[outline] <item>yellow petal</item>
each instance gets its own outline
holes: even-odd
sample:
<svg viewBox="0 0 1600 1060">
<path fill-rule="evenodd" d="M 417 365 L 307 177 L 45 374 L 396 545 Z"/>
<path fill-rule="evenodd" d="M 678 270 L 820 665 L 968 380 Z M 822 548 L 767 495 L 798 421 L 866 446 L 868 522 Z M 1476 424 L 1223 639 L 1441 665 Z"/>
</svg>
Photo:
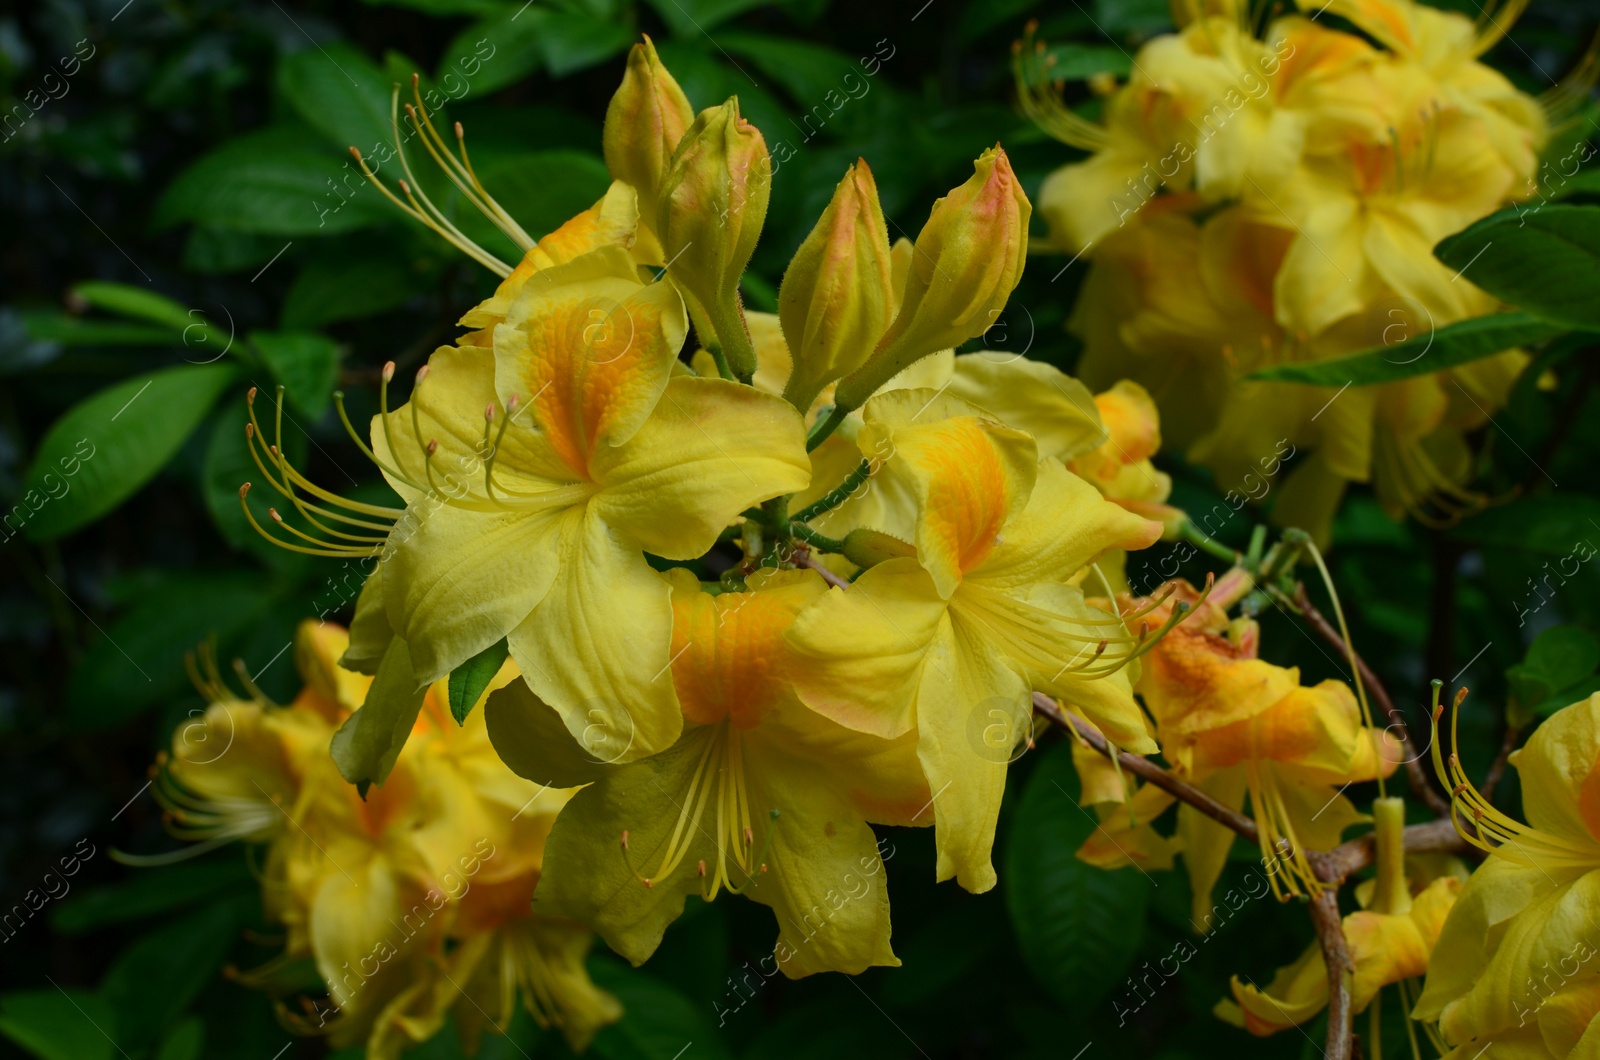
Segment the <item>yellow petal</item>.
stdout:
<svg viewBox="0 0 1600 1060">
<path fill-rule="evenodd" d="M 596 452 L 591 470 L 602 487 L 592 506 L 618 535 L 661 557 L 692 560 L 706 552 L 738 513 L 765 500 L 805 488 L 811 471 L 804 447 L 804 425 L 795 410 L 780 399 L 727 380 L 675 378 L 665 389 L 655 410 L 630 440 Z"/>
<path fill-rule="evenodd" d="M 591 506 L 588 511 L 574 510 L 561 519 L 557 576 L 541 602 L 507 637 L 509 649 L 530 688 L 560 713 L 570 733 L 602 761 L 629 761 L 663 750 L 677 740 L 682 720 L 669 672 L 672 619 L 668 584 L 651 569 L 636 546 L 622 541 Z"/>
<path fill-rule="evenodd" d="M 383 783 L 390 774 L 421 710 L 429 683 L 416 675 L 406 640 L 396 637 L 390 643 L 362 705 L 332 737 L 331 754 L 345 780 L 353 784 Z"/>
<path fill-rule="evenodd" d="M 1600 751 L 1600 693 L 1559 710 L 1536 729 L 1524 747 L 1513 753 L 1511 760 L 1522 783 L 1524 806 L 1529 823 L 1538 829 L 1581 842 L 1600 843 Z"/>
<path fill-rule="evenodd" d="M 795 677 L 796 691 L 809 707 L 847 727 L 889 738 L 908 731 L 914 723 L 914 701 L 926 654 L 945 616 L 946 604 L 927 572 L 912 559 L 892 559 L 867 570 L 846 589 L 832 589 L 799 614 L 787 635 L 800 661 Z"/>
<path fill-rule="evenodd" d="M 1197 931 L 1208 932 L 1214 924 L 1215 913 L 1211 895 L 1236 837 L 1232 830 L 1186 804 L 1179 807 L 1177 835 L 1183 845 L 1184 859 L 1190 882 L 1192 897 L 1191 913 Z M 1246 788 L 1246 779 L 1241 770 L 1228 770 L 1199 781 L 1197 786 L 1226 806 L 1236 810 L 1242 807 Z"/>
<path fill-rule="evenodd" d="M 502 322 L 533 273 L 568 262 L 592 250 L 605 246 L 628 248 L 633 244 L 639 216 L 638 196 L 634 188 L 621 181 L 614 181 L 603 198 L 593 206 L 565 222 L 529 249 L 515 268 L 499 285 L 492 296 L 465 314 L 458 323 L 466 327 L 487 328 Z"/>
<path fill-rule="evenodd" d="M 1097 405 L 1083 384 L 1050 365 L 1015 354 L 997 353 L 975 353 L 956 357 L 948 392 L 991 413 L 1000 422 L 1033 435 L 1041 455 L 1067 459 L 1095 448 L 1106 437 Z"/>
<path fill-rule="evenodd" d="M 919 560 L 947 596 L 965 573 L 979 566 L 998 543 L 1003 526 L 1022 508 L 1033 486 L 1038 458 L 1034 440 L 1023 432 L 1005 427 L 960 400 L 923 390 L 895 390 L 874 397 L 865 408 L 865 425 L 857 438 L 862 451 L 883 460 L 885 471 L 908 479 L 920 502 L 916 536 Z"/>
<path fill-rule="evenodd" d="M 1058 460 L 1046 459 L 1038 462 L 1034 486 L 1022 511 L 1005 526 L 997 545 L 977 569 L 968 568 L 969 575 L 991 586 L 1007 588 L 1029 586 L 1042 580 L 1065 581 L 1109 549 L 1137 549 L 1147 547 L 1161 537 L 1161 526 L 1105 499 L 1088 483 L 1065 469 Z"/>
<path fill-rule="evenodd" d="M 918 753 L 933 796 L 937 852 L 936 880 L 956 878 L 962 887 L 976 894 L 991 889 L 997 880 L 989 857 L 1005 785 L 1007 761 L 988 752 L 981 740 L 982 727 L 995 709 L 1003 713 L 1006 730 L 1021 733 L 1031 714 L 1031 691 L 1018 673 L 999 660 L 980 632 L 953 616 L 941 624 L 927 652 L 916 697 Z"/>
<path fill-rule="evenodd" d="M 1230 982 L 1235 1001 L 1241 1011 L 1243 1024 L 1252 1034 L 1263 1037 L 1310 1020 L 1326 1007 L 1328 999 L 1328 976 L 1320 949 L 1315 943 L 1293 963 L 1278 970 L 1270 984 L 1263 990 L 1250 983 L 1243 983 L 1236 975 Z"/>
<path fill-rule="evenodd" d="M 589 477 L 591 460 L 606 448 L 622 444 L 634 435 L 654 408 L 671 375 L 687 331 L 687 318 L 677 290 L 668 283 L 639 284 L 631 258 L 619 248 L 606 248 L 537 274 L 527 284 L 504 324 L 495 330 L 496 386 L 501 400 L 508 404 L 513 395 L 528 407 L 545 440 L 576 477 Z"/>
</svg>

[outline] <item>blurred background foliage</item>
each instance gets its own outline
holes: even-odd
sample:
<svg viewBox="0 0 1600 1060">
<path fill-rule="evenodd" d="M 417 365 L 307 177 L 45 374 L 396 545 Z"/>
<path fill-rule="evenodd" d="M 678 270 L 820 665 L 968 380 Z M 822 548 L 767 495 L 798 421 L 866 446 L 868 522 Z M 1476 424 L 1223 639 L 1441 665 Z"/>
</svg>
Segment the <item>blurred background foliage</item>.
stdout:
<svg viewBox="0 0 1600 1060">
<path fill-rule="evenodd" d="M 834 3 L 829 0 L 265 0 L 44 0 L 0 14 L 0 192 L 7 228 L 0 264 L 0 654 L 0 913 L 25 912 L 0 928 L 0 1054 L 61 1060 L 313 1057 L 326 1047 L 282 1032 L 268 1001 L 224 975 L 274 954 L 247 853 L 235 847 L 168 869 L 125 870 L 109 851 L 165 849 L 158 808 L 143 788 L 152 754 L 200 700 L 187 681 L 182 656 L 209 635 L 275 698 L 294 693 L 290 631 L 305 616 L 347 620 L 359 582 L 353 568 L 274 550 L 255 537 L 239 510 L 238 484 L 256 475 L 243 444 L 244 390 L 285 388 L 284 444 L 315 480 L 345 488 L 385 488 L 340 427 L 328 393 L 345 388 L 355 423 L 370 416 L 383 361 L 414 369 L 492 285 L 491 277 L 395 211 L 361 179 L 346 150 L 389 141 L 389 86 L 420 73 L 422 92 L 461 123 L 482 180 L 531 233 L 542 234 L 604 192 L 599 127 L 628 45 L 647 31 L 697 108 L 734 94 L 783 161 L 745 299 L 771 310 L 784 265 L 854 158 L 873 166 L 893 235 L 910 234 L 986 145 L 1003 141 L 1030 191 L 1071 153 L 1033 130 L 1011 107 L 1010 42 L 1035 17 L 1069 75 L 1126 74 L 1130 51 L 1171 24 L 1161 0 Z M 981 897 L 934 885 L 930 834 L 886 832 L 899 969 L 788 982 L 751 971 L 774 935 L 768 911 L 745 902 L 694 903 L 642 971 L 597 952 L 593 972 L 629 1009 L 592 1047 L 605 1058 L 746 1057 L 920 1056 L 1314 1056 L 1321 1029 L 1257 1042 L 1211 1018 L 1231 972 L 1260 976 L 1299 953 L 1310 933 L 1301 910 L 1252 900 L 1169 975 L 1178 941 L 1193 938 L 1183 877 L 1093 870 L 1071 856 L 1093 824 L 1077 806 L 1068 747 L 1052 737 L 1015 767 L 1000 839 L 1001 886 Z M 1582 342 L 1570 342 L 1555 391 L 1524 385 L 1481 437 L 1481 479 L 1503 502 L 1447 532 L 1391 523 L 1367 494 L 1352 495 L 1337 522 L 1334 566 L 1359 646 L 1419 724 L 1428 677 L 1458 674 L 1485 705 L 1463 733 L 1469 772 L 1480 774 L 1501 741 L 1500 705 L 1512 695 L 1529 707 L 1592 679 L 1600 651 L 1587 635 L 1564 629 L 1523 659 L 1536 632 L 1567 622 L 1600 629 L 1600 565 L 1542 583 L 1579 542 L 1600 542 L 1600 434 Z M 988 344 L 1072 368 L 1077 348 L 1062 328 L 1084 268 L 1036 258 Z M 1582 0 L 1538 0 L 1492 58 L 1530 91 L 1567 65 L 1592 16 Z M 1280 615 L 1266 614 L 1263 654 L 1317 679 L 1339 673 L 1334 655 Z M 483 1057 L 566 1055 L 562 1041 L 524 1021 Z M 1166 458 L 1184 508 L 1231 513 L 1206 476 Z M 472 235 L 505 256 L 513 251 L 443 187 L 429 187 Z M 1242 548 L 1255 518 L 1229 514 L 1215 536 Z M 413 1055 L 460 1056 L 448 1031 Z M 1233 875 L 1242 881 L 1254 855 L 1241 847 Z"/>
</svg>

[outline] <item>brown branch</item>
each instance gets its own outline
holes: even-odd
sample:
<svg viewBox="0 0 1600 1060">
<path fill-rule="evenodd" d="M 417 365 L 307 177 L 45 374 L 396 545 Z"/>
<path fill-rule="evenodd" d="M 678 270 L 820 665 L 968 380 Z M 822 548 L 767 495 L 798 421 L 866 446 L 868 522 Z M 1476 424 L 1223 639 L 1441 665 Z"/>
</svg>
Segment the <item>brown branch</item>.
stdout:
<svg viewBox="0 0 1600 1060">
<path fill-rule="evenodd" d="M 850 583 L 825 566 L 817 559 L 808 546 L 802 545 L 796 545 L 794 556 L 794 563 L 798 566 L 815 570 L 829 585 L 843 589 L 848 588 Z"/>
<path fill-rule="evenodd" d="M 1349 876 L 1375 863 L 1375 844 L 1371 833 L 1347 842 L 1329 852 L 1310 852 L 1307 857 L 1320 880 L 1335 885 L 1342 884 Z M 1407 854 L 1446 853 L 1463 853 L 1473 849 L 1457 832 L 1451 820 L 1442 818 L 1427 823 L 1408 826 L 1403 833 L 1403 848 Z"/>
<path fill-rule="evenodd" d="M 1206 793 L 1192 786 L 1143 756 L 1123 751 L 1117 753 L 1117 759 L 1123 768 L 1200 811 L 1253 843 L 1259 842 L 1258 833 L 1254 820 L 1224 805 Z M 1111 758 L 1111 749 L 1104 736 L 1091 726 L 1064 712 L 1053 699 L 1036 691 L 1032 696 L 1035 709 L 1059 726 L 1078 735 L 1098 752 Z"/>
<path fill-rule="evenodd" d="M 1362 682 L 1390 721 L 1391 728 L 1397 729 L 1405 756 L 1405 765 L 1410 786 L 1416 796 L 1422 799 L 1434 813 L 1442 817 L 1448 817 L 1450 810 L 1449 802 L 1430 783 L 1405 718 L 1395 705 L 1387 690 L 1361 656 L 1352 651 Z M 1342 652 L 1347 650 L 1344 640 L 1338 630 L 1310 601 L 1303 583 L 1296 582 L 1293 602 L 1313 629 L 1327 641 Z"/>
<path fill-rule="evenodd" d="M 1353 1054 L 1351 978 L 1354 970 L 1339 911 L 1337 887 L 1329 887 L 1315 896 L 1309 904 L 1309 911 L 1323 955 L 1329 980 L 1328 1023 L 1324 1060 L 1351 1060 Z"/>
</svg>

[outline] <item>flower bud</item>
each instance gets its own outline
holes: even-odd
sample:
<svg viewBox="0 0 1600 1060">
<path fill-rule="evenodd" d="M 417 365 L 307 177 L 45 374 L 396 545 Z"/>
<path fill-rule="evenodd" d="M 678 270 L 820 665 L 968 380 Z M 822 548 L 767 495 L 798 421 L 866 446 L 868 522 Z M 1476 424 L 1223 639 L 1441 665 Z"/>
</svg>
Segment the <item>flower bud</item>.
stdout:
<svg viewBox="0 0 1600 1060">
<path fill-rule="evenodd" d="M 866 162 L 858 160 L 838 185 L 830 203 L 787 267 L 778 298 L 779 316 L 794 365 L 783 396 L 804 414 L 824 387 L 864 364 L 887 326 L 892 291 L 889 241 L 875 183 Z"/>
<path fill-rule="evenodd" d="M 669 274 L 677 287 L 703 308 L 732 369 L 741 379 L 748 379 L 755 369 L 755 356 L 741 310 L 737 287 L 758 239 L 767 209 L 772 174 L 770 157 L 762 133 L 740 116 L 736 96 L 720 106 L 701 111 L 679 145 L 663 182 L 659 205 L 660 231 Z"/>
<path fill-rule="evenodd" d="M 1021 275 L 1025 261 L 1031 205 L 1017 181 L 1003 148 L 988 149 L 976 162 L 974 176 L 934 204 L 928 221 L 918 236 L 899 311 L 869 362 L 841 382 L 836 397 L 841 407 L 857 408 L 888 380 L 919 358 L 981 335 L 996 321 Z"/>
<path fill-rule="evenodd" d="M 861 526 L 849 532 L 843 540 L 842 555 L 858 567 L 867 568 L 893 558 L 915 557 L 917 553 L 914 545 L 887 533 Z"/>
<path fill-rule="evenodd" d="M 666 260 L 660 253 L 658 203 L 662 181 L 677 147 L 694 118 L 692 107 L 679 85 L 662 64 L 649 36 L 631 49 L 623 81 L 609 103 L 603 131 L 603 157 L 614 179 L 624 181 L 637 191 L 641 233 L 636 249 L 645 260 L 659 262 Z"/>
</svg>

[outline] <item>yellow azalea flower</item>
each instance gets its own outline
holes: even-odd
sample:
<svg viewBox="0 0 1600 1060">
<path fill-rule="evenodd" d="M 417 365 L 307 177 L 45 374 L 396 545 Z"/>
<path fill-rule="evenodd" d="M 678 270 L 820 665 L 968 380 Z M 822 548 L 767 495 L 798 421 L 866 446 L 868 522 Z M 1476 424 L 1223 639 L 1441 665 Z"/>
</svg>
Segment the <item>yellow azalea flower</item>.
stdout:
<svg viewBox="0 0 1600 1060">
<path fill-rule="evenodd" d="M 387 641 L 368 702 L 337 737 L 333 750 L 347 780 L 383 780 L 429 684 L 504 637 L 530 685 L 580 733 L 604 726 L 612 757 L 642 757 L 673 744 L 680 728 L 671 684 L 656 680 L 670 656 L 671 614 L 668 590 L 647 564 L 645 553 L 680 560 L 700 557 L 734 515 L 760 501 L 805 487 L 809 472 L 800 417 L 779 399 L 722 380 L 674 377 L 686 328 L 681 301 L 670 284 L 641 284 L 625 250 L 609 245 L 530 275 L 504 323 L 495 326 L 494 347 L 446 347 L 434 352 L 407 404 L 374 419 L 372 455 L 408 506 L 384 537 L 359 548 L 379 556 Z"/>
<path fill-rule="evenodd" d="M 1378 845 L 1377 878 L 1357 890 L 1365 908 L 1343 918 L 1342 926 L 1354 970 L 1351 982 L 1351 1011 L 1358 1014 L 1366 1010 L 1385 986 L 1401 984 L 1401 997 L 1410 1001 L 1410 980 L 1422 976 L 1446 918 L 1461 891 L 1461 879 L 1452 873 L 1424 880 L 1413 896 L 1402 853 L 1403 800 L 1382 798 L 1374 804 Z M 1264 989 L 1235 975 L 1231 981 L 1232 1000 L 1219 1001 L 1215 1011 L 1219 1018 L 1264 1037 L 1308 1021 L 1328 1005 L 1329 979 L 1320 944 L 1313 942 L 1296 961 L 1280 969 Z"/>
<path fill-rule="evenodd" d="M 805 703 L 849 727 L 892 739 L 915 730 L 919 757 L 934 795 L 939 879 L 955 877 L 969 890 L 987 890 L 996 880 L 988 858 L 1007 769 L 969 733 L 969 722 L 1000 714 L 1008 732 L 1021 733 L 1028 725 L 1034 688 L 1070 701 L 1120 745 L 1145 752 L 1156 749 L 1130 692 L 1130 667 L 1138 646 L 1117 621 L 1090 609 L 1066 581 L 1108 548 L 1143 548 L 1159 537 L 1160 527 L 1109 502 L 1053 459 L 1040 460 L 1032 437 L 987 418 L 979 409 L 933 391 L 899 390 L 880 395 L 867 404 L 862 450 L 888 452 L 915 496 L 918 517 L 906 555 L 870 567 L 847 589 L 827 592 L 798 618 L 789 636 L 804 660 L 795 682 Z"/>
<path fill-rule="evenodd" d="M 1083 379 L 1102 387 L 1128 375 L 1151 388 L 1171 442 L 1216 472 L 1222 486 L 1258 500 L 1273 492 L 1275 522 L 1303 527 L 1324 539 L 1347 482 L 1371 482 L 1392 516 L 1409 512 L 1430 525 L 1446 524 L 1486 502 L 1462 487 L 1472 462 L 1463 438 L 1502 404 L 1527 358 L 1517 351 L 1387 386 L 1338 389 L 1243 381 L 1258 368 L 1317 360 L 1396 343 L 1501 307 L 1436 260 L 1431 250 L 1442 238 L 1534 191 L 1536 156 L 1551 126 L 1545 108 L 1566 108 L 1593 75 L 1589 63 L 1543 105 L 1479 61 L 1521 8 L 1480 23 L 1405 0 L 1336 0 L 1330 8 L 1306 1 L 1301 15 L 1276 19 L 1256 41 L 1249 12 L 1226 5 L 1191 4 L 1180 11 L 1181 33 L 1152 39 L 1138 54 L 1133 77 L 1106 102 L 1104 124 L 1093 124 L 1067 110 L 1037 42 L 1025 41 L 1016 65 L 1023 102 L 1045 130 L 1092 155 L 1051 175 L 1039 195 L 1056 246 L 1091 259 L 1072 326 L 1084 340 Z M 1277 489 L 1261 473 L 1264 460 L 1275 470 L 1285 445 L 1312 452 Z M 1325 10 L 1344 16 L 1378 43 L 1315 21 Z"/>
<path fill-rule="evenodd" d="M 1521 780 L 1525 825 L 1489 805 L 1466 778 L 1454 753 L 1445 760 L 1435 736 L 1435 765 L 1455 795 L 1455 820 L 1464 837 L 1490 853 L 1467 882 L 1439 938 L 1413 1018 L 1437 1022 L 1445 1042 L 1458 1048 L 1449 1055 L 1460 1060 L 1489 1047 L 1489 1055 L 1577 1058 L 1592 1056 L 1600 1037 L 1595 971 L 1600 945 L 1595 936 L 1595 910 L 1600 902 L 1600 699 L 1600 694 L 1563 708 L 1542 723 L 1511 759 Z"/>
<path fill-rule="evenodd" d="M 582 1049 L 600 1027 L 621 1017 L 620 1005 L 589 982 L 583 965 L 590 935 L 577 925 L 532 914 L 529 908 L 552 820 L 570 793 L 541 788 L 512 774 L 491 749 L 481 710 L 458 726 L 445 711 L 443 685 L 430 690 L 388 783 L 364 800 L 336 773 L 327 746 L 371 679 L 340 670 L 334 662 L 347 645 L 339 627 L 305 622 L 296 637 L 296 657 L 307 685 L 290 706 L 234 698 L 205 658 L 202 690 L 212 702 L 203 719 L 178 727 L 171 757 L 161 759 L 156 788 L 177 837 L 205 841 L 170 855 L 128 860 L 149 863 L 191 856 L 233 839 L 268 844 L 263 871 L 263 899 L 268 917 L 286 929 L 284 954 L 258 969 L 238 974 L 244 982 L 281 993 L 302 988 L 289 974 L 296 961 L 311 959 L 327 992 L 326 1003 L 308 1001 L 302 1014 L 281 1010 L 291 1028 L 328 1036 L 336 1048 L 366 1043 L 369 1057 L 385 1060 L 438 1032 L 452 1012 L 471 1045 L 489 1022 L 503 1033 L 519 999 L 542 1025 L 560 1027 L 574 1047 Z M 489 686 L 496 689 L 517 679 L 509 666 Z"/>
<path fill-rule="evenodd" d="M 1301 686 L 1298 669 L 1277 667 L 1255 657 L 1260 633 L 1252 620 L 1227 621 L 1225 603 L 1249 588 L 1247 584 L 1221 587 L 1188 620 L 1172 629 L 1145 657 L 1137 689 L 1155 720 L 1163 751 L 1179 775 L 1233 810 L 1242 808 L 1247 793 L 1259 831 L 1262 856 L 1275 869 L 1271 878 L 1275 894 L 1298 894 L 1321 887 L 1305 858 L 1305 850 L 1334 848 L 1349 825 L 1365 819 L 1341 792 L 1351 783 L 1390 775 L 1398 762 L 1398 748 L 1383 731 L 1363 726 L 1360 707 L 1346 684 L 1330 680 L 1311 687 Z M 1178 829 L 1191 882 L 1197 922 L 1211 909 L 1210 894 L 1233 845 L 1234 832 L 1186 805 L 1179 808 Z M 1132 601 L 1155 622 L 1180 602 L 1199 598 L 1185 582 L 1171 583 L 1151 602 Z M 1284 860 L 1279 841 L 1288 843 L 1293 852 Z"/>
<path fill-rule="evenodd" d="M 1275 490 L 1271 481 L 1286 454 L 1309 448 L 1313 454 L 1278 485 L 1275 521 L 1302 527 L 1323 539 L 1346 483 L 1371 481 L 1392 515 L 1408 511 L 1432 523 L 1483 502 L 1456 484 L 1465 474 L 1463 433 L 1482 424 L 1488 410 L 1502 404 L 1527 357 L 1516 351 L 1391 384 L 1346 389 L 1244 380 L 1253 371 L 1276 364 L 1311 361 L 1410 337 L 1424 317 L 1414 303 L 1380 299 L 1373 309 L 1344 319 L 1316 338 L 1302 340 L 1274 319 L 1275 290 L 1293 233 L 1252 219 L 1243 208 L 1227 208 L 1199 223 L 1177 207 L 1182 199 L 1174 195 L 1153 203 L 1136 221 L 1104 242 L 1071 323 L 1087 348 L 1079 370 L 1091 385 L 1109 385 L 1126 374 L 1147 384 L 1161 412 L 1162 432 L 1191 458 L 1212 468 L 1223 486 L 1259 500 Z M 1472 316 L 1495 311 L 1493 300 L 1468 286 Z"/>
<path fill-rule="evenodd" d="M 828 970 L 858 973 L 872 965 L 899 965 L 891 950 L 887 892 L 870 822 L 913 825 L 930 799 L 909 738 L 885 739 L 853 732 L 805 708 L 792 691 L 797 662 L 783 637 L 795 614 L 827 590 L 820 577 L 809 571 L 765 571 L 749 579 L 749 591 L 709 595 L 685 570 L 668 574 L 675 614 L 671 682 L 677 688 L 685 725 L 678 744 L 652 757 L 622 765 L 601 763 L 561 732 L 558 721 L 521 685 L 512 685 L 491 699 L 486 710 L 495 747 L 520 774 L 561 784 L 588 783 L 563 810 L 548 841 L 546 871 L 536 895 L 535 910 L 588 923 L 616 950 L 637 965 L 649 957 L 690 894 L 710 901 L 722 889 L 747 895 L 775 912 L 780 934 L 773 958 L 762 960 L 763 974 L 771 975 L 770 959 L 791 978 Z"/>
<path fill-rule="evenodd" d="M 1079 806 L 1094 809 L 1098 822 L 1096 830 L 1079 846 L 1076 856 L 1087 863 L 1108 870 L 1133 865 L 1143 870 L 1172 868 L 1175 855 L 1182 850 L 1182 839 L 1161 835 L 1149 823 L 1162 814 L 1176 801 L 1174 796 L 1153 785 L 1141 785 L 1130 775 L 1117 768 L 1110 760 L 1084 743 L 1074 743 L 1072 747 L 1073 760 L 1080 782 Z"/>
</svg>

